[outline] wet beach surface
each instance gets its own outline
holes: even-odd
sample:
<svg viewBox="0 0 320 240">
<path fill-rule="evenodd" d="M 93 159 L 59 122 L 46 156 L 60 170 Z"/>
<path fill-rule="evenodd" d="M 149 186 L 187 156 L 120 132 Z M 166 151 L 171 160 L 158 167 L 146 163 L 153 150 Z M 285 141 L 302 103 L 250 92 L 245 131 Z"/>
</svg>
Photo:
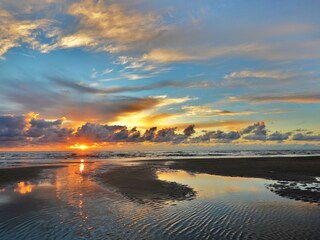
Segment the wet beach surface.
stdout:
<svg viewBox="0 0 320 240">
<path fill-rule="evenodd" d="M 55 162 L 58 166 L 24 169 L 15 168 L 0 170 L 0 174 L 11 175 L 10 181 L 2 182 L 0 186 L 0 231 L 1 239 L 147 239 L 317 239 L 319 235 L 320 216 L 319 195 L 318 160 L 314 158 L 303 159 L 308 167 L 295 169 L 289 166 L 284 177 L 282 170 L 291 162 L 286 158 L 279 168 L 276 163 L 279 159 L 268 160 L 268 164 L 262 160 L 252 169 L 254 176 L 247 175 L 250 171 L 244 170 L 234 174 L 237 159 L 226 160 L 224 164 L 234 163 L 229 173 L 211 159 L 176 159 L 167 160 L 147 161 L 100 161 L 81 159 Z M 244 159 L 239 161 L 239 165 L 250 167 L 255 160 L 251 159 L 246 164 Z M 27 178 L 21 178 L 20 170 L 33 173 Z M 314 193 L 309 195 L 292 191 L 292 189 Z M 263 168 L 272 175 L 262 176 Z M 295 159 L 291 161 L 303 161 Z"/>
</svg>

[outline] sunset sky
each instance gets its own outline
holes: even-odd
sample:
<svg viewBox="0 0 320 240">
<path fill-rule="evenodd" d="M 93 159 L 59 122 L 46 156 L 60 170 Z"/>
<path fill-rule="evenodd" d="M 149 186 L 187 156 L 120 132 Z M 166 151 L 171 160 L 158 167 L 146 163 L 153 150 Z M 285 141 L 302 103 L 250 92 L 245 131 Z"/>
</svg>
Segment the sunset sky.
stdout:
<svg viewBox="0 0 320 240">
<path fill-rule="evenodd" d="M 271 1 L 224 0 L 204 1 L 175 1 L 121 0 L 117 1 L 89 0 L 78 1 L 68 0 L 0 0 L 0 149 L 64 149 L 83 145 L 109 150 L 117 146 L 122 149 L 161 147 L 165 148 L 188 147 L 257 148 L 261 147 L 304 148 L 320 148 L 320 13 L 320 2 L 295 0 Z"/>
</svg>

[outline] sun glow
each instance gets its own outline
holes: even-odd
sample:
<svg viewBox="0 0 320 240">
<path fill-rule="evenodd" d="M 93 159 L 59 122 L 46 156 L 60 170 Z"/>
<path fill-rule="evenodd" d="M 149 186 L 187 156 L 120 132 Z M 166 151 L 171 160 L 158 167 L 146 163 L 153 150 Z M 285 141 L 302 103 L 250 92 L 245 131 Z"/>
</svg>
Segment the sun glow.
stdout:
<svg viewBox="0 0 320 240">
<path fill-rule="evenodd" d="M 68 148 L 72 149 L 76 149 L 85 150 L 89 148 L 90 147 L 84 144 L 81 144 L 77 143 L 73 145 L 68 147 Z"/>
</svg>

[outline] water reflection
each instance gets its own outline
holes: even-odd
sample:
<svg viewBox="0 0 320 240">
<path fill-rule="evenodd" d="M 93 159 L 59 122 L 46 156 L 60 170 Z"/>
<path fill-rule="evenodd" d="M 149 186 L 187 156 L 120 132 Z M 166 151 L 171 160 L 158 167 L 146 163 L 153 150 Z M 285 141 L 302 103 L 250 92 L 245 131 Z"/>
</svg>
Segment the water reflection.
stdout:
<svg viewBox="0 0 320 240">
<path fill-rule="evenodd" d="M 204 174 L 191 174 L 183 171 L 169 172 L 158 172 L 158 177 L 163 180 L 172 181 L 188 185 L 198 191 L 198 197 L 191 201 L 182 201 L 172 205 L 158 206 L 133 202 L 122 196 L 99 185 L 92 176 L 99 171 L 106 169 L 105 165 L 100 165 L 85 160 L 78 162 L 72 162 L 65 167 L 51 170 L 42 175 L 39 182 L 21 182 L 10 188 L 0 189 L 0 239 L 131 239 L 175 239 L 178 233 L 181 239 L 277 239 L 281 237 L 287 239 L 316 239 L 319 235 L 320 209 L 293 201 L 289 202 L 265 189 L 264 185 L 267 181 L 260 179 L 238 178 L 215 176 Z"/>
<path fill-rule="evenodd" d="M 23 195 L 29 193 L 33 192 L 32 191 L 34 186 L 29 182 L 20 182 L 18 183 L 16 188 L 14 188 L 14 192 L 17 192 Z"/>
<path fill-rule="evenodd" d="M 74 209 L 74 213 L 78 215 L 79 221 L 77 225 L 78 231 L 82 234 L 86 234 L 86 232 L 92 230 L 93 226 L 88 223 L 90 218 L 89 214 L 91 213 L 87 209 L 89 204 L 91 203 L 86 200 L 91 197 L 91 193 L 94 193 L 96 189 L 96 185 L 91 179 L 91 175 L 94 171 L 96 167 L 95 165 L 87 162 L 81 158 L 80 163 L 68 165 L 68 166 L 57 171 L 55 182 L 56 190 L 56 197 L 67 204 Z"/>
<path fill-rule="evenodd" d="M 79 168 L 81 174 L 84 170 L 84 163 L 81 163 L 80 166 L 80 170 Z"/>
<path fill-rule="evenodd" d="M 193 188 L 197 193 L 197 198 L 204 199 L 208 199 L 219 196 L 239 193 L 244 194 L 256 193 L 261 192 L 267 180 L 260 179 L 256 179 L 253 181 L 249 178 L 233 177 L 229 177 L 213 175 L 205 174 L 196 174 L 187 172 L 185 171 L 179 170 L 177 171 L 161 171 L 157 172 L 157 177 L 161 180 L 172 182 L 177 182 L 181 184 L 187 185 Z"/>
</svg>

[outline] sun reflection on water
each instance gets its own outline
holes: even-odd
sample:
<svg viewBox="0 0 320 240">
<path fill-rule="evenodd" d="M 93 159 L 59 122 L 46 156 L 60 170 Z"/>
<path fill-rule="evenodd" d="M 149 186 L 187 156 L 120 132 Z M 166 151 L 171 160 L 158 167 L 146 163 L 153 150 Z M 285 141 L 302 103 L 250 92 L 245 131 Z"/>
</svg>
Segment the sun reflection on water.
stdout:
<svg viewBox="0 0 320 240">
<path fill-rule="evenodd" d="M 77 164 L 71 164 L 66 168 L 58 169 L 56 177 L 56 196 L 61 200 L 68 203 L 72 207 L 77 209 L 77 213 L 79 221 L 77 227 L 79 228 L 79 232 L 83 232 L 90 231 L 94 227 L 91 225 L 89 225 L 90 215 L 87 209 L 88 204 L 87 199 L 88 198 L 87 193 L 91 191 L 94 187 L 94 183 L 91 181 L 89 179 L 90 172 L 95 169 L 95 165 L 87 162 L 85 159 L 81 159 Z"/>
<path fill-rule="evenodd" d="M 81 161 L 79 168 L 80 173 L 83 173 L 85 167 L 84 162 L 84 161 L 82 158 Z"/>
<path fill-rule="evenodd" d="M 33 185 L 29 182 L 20 182 L 16 185 L 18 186 L 14 189 L 14 192 L 17 192 L 24 195 L 24 194 L 31 193 L 33 189 Z"/>
</svg>

